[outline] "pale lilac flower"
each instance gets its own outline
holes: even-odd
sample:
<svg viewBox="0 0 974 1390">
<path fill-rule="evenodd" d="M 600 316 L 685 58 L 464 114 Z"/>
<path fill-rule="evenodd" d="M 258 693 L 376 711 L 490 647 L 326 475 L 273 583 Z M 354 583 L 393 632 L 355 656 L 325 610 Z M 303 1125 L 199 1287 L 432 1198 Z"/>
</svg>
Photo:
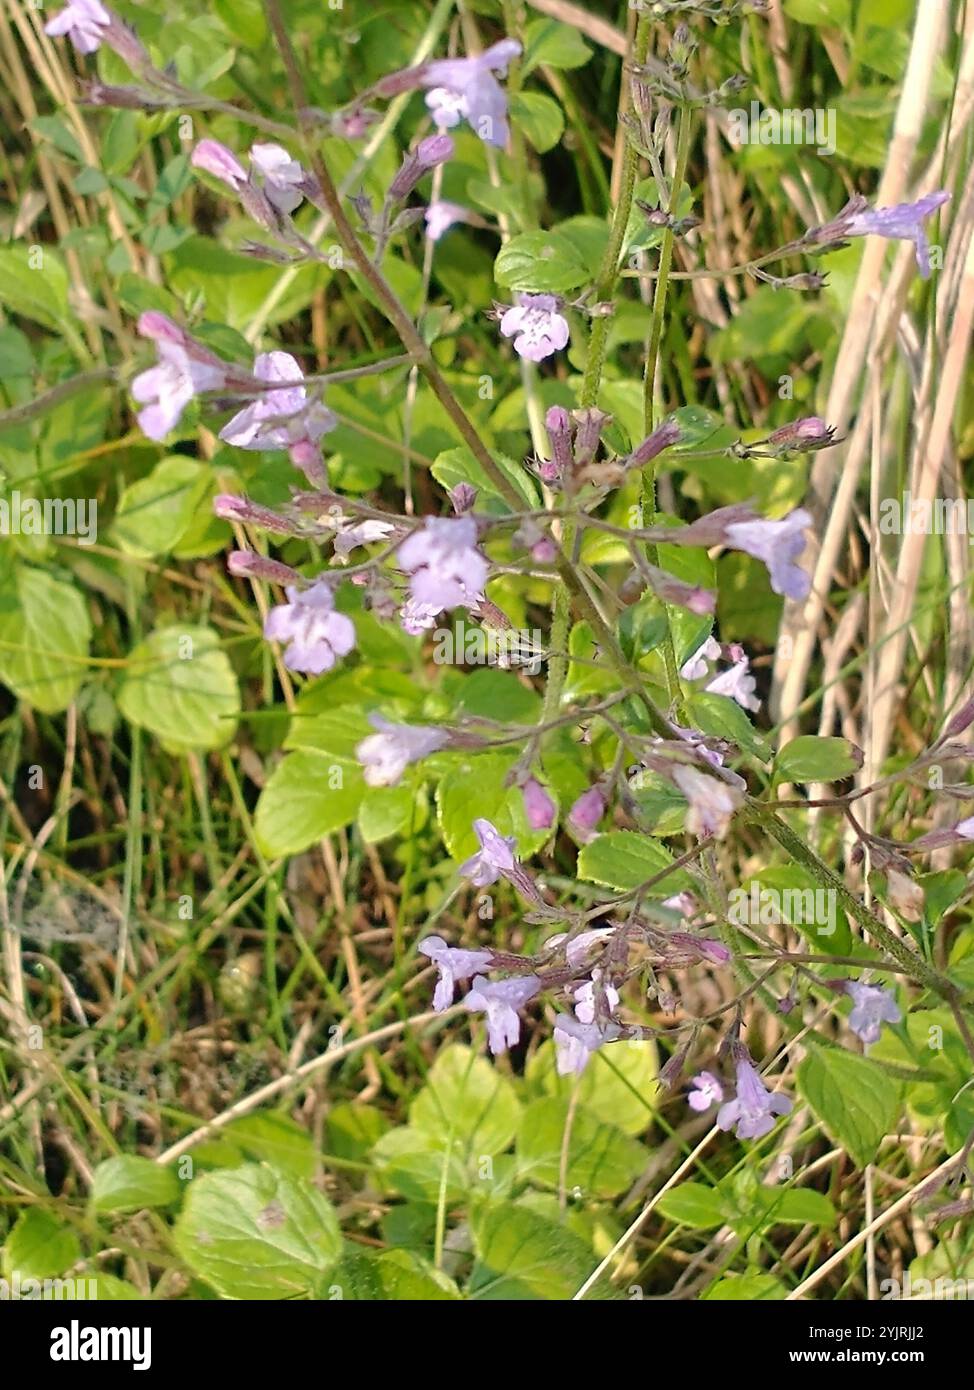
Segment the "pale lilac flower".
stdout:
<svg viewBox="0 0 974 1390">
<path fill-rule="evenodd" d="M 569 338 L 569 326 L 567 320 L 558 312 L 560 301 L 554 295 L 522 293 L 518 295 L 518 305 L 506 309 L 500 320 L 500 333 L 506 337 L 514 337 L 514 348 L 518 354 L 530 361 L 539 362 L 567 345 Z"/>
<path fill-rule="evenodd" d="M 398 549 L 397 555 L 401 568 L 410 574 L 410 596 L 417 603 L 435 607 L 436 612 L 476 602 L 482 597 L 488 574 L 488 563 L 477 548 L 477 524 L 472 516 L 454 518 L 427 517 L 423 529 L 413 532 Z"/>
<path fill-rule="evenodd" d="M 481 976 L 475 977 L 471 990 L 462 1002 L 469 1012 L 486 1012 L 487 1016 L 489 1049 L 495 1055 L 501 1054 L 518 1042 L 520 1034 L 520 1019 L 516 1011 L 537 994 L 541 987 L 541 981 L 534 974 L 492 982 Z"/>
<path fill-rule="evenodd" d="M 568 825 L 581 839 L 590 840 L 604 814 L 606 805 L 604 794 L 600 786 L 594 785 L 579 796 L 573 804 L 568 814 Z"/>
<path fill-rule="evenodd" d="M 435 123 L 442 129 L 454 128 L 464 117 L 480 139 L 502 149 L 508 141 L 507 98 L 495 77 L 495 71 L 503 75 L 510 61 L 521 53 L 521 45 L 515 40 L 505 39 L 475 57 L 432 61 L 419 71 L 419 84 L 427 89 L 426 102 Z"/>
<path fill-rule="evenodd" d="M 745 654 L 727 670 L 714 677 L 705 687 L 705 691 L 731 698 L 743 708 L 755 712 L 759 711 L 761 703 L 755 696 L 756 684 L 754 676 L 750 674 L 749 660 Z"/>
<path fill-rule="evenodd" d="M 106 36 L 106 32 L 112 23 L 112 16 L 98 0 L 69 0 L 68 5 L 54 16 L 45 26 L 45 33 L 51 36 L 67 35 L 78 53 L 89 54 L 96 51 Z"/>
<path fill-rule="evenodd" d="M 715 1104 L 721 1104 L 724 1094 L 722 1085 L 718 1078 L 708 1071 L 703 1071 L 692 1078 L 690 1084 L 692 1088 L 687 1098 L 690 1108 L 700 1114 Z"/>
<path fill-rule="evenodd" d="M 736 1064 L 737 1091 L 735 1099 L 722 1105 L 717 1115 L 716 1124 L 724 1132 L 735 1126 L 738 1139 L 757 1139 L 768 1133 L 774 1126 L 774 1116 L 789 1114 L 792 1108 L 792 1100 L 781 1093 L 771 1093 L 767 1091 L 756 1069 L 750 1061 L 741 1059 Z"/>
<path fill-rule="evenodd" d="M 350 523 L 347 518 L 340 518 L 333 543 L 334 555 L 344 564 L 350 552 L 358 547 L 370 544 L 380 540 L 386 540 L 394 531 L 393 524 L 374 518 L 368 518 L 355 523 Z"/>
<path fill-rule="evenodd" d="M 680 669 L 680 676 L 688 680 L 695 680 L 707 674 L 709 667 L 709 663 L 717 661 L 721 655 L 721 646 L 711 635 L 697 650 L 692 657 L 688 659 Z"/>
<path fill-rule="evenodd" d="M 591 1024 L 596 1022 L 597 1009 L 596 986 L 600 972 L 596 971 L 591 979 L 573 988 L 574 1012 L 579 1021 L 584 1024 Z M 604 993 L 605 1002 L 609 1014 L 614 1013 L 620 1001 L 619 992 L 611 985 L 605 984 L 600 987 Z"/>
<path fill-rule="evenodd" d="M 468 210 L 460 205 L 444 200 L 434 200 L 428 206 L 425 212 L 425 218 L 427 235 L 431 241 L 438 242 L 450 227 L 468 220 Z"/>
<path fill-rule="evenodd" d="M 304 441 L 315 442 L 337 425 L 337 418 L 320 401 L 308 400 L 301 368 L 293 356 L 280 350 L 256 356 L 253 375 L 259 382 L 280 384 L 280 389 L 265 390 L 229 421 L 220 432 L 220 440 L 247 450 L 286 450 Z"/>
<path fill-rule="evenodd" d="M 583 965 L 589 952 L 603 941 L 615 934 L 615 928 L 598 928 L 580 933 L 569 942 L 565 950 L 565 958 L 569 968 L 576 969 Z M 554 950 L 566 940 L 568 933 L 560 933 L 547 939 L 544 944 L 544 951 Z"/>
<path fill-rule="evenodd" d="M 559 1075 L 581 1075 L 595 1051 L 605 1043 L 616 1040 L 621 1034 L 620 1026 L 610 1021 L 602 1025 L 591 1023 L 586 1024 L 569 1015 L 559 1014 L 555 1020 L 553 1034 L 556 1052 L 556 1070 Z"/>
<path fill-rule="evenodd" d="M 909 847 L 912 852 L 930 850 L 954 845 L 966 841 L 974 840 L 974 816 L 953 825 L 929 832 L 911 842 Z"/>
<path fill-rule="evenodd" d="M 812 516 L 803 509 L 797 509 L 781 520 L 757 520 L 732 523 L 726 526 L 726 544 L 733 549 L 740 550 L 760 560 L 767 566 L 773 591 L 794 600 L 804 600 L 810 591 L 810 576 L 795 563 L 805 546 L 804 530 L 812 524 Z"/>
<path fill-rule="evenodd" d="M 418 603 L 410 598 L 402 607 L 400 615 L 401 626 L 406 633 L 412 636 L 418 636 L 435 626 L 436 620 L 441 610 L 439 606 L 432 604 Z"/>
<path fill-rule="evenodd" d="M 409 764 L 422 759 L 445 746 L 449 737 L 446 730 L 433 726 L 426 727 L 395 724 L 373 713 L 368 720 L 378 732 L 365 738 L 356 747 L 356 757 L 364 768 L 364 781 L 371 786 L 390 786 L 396 784 Z"/>
<path fill-rule="evenodd" d="M 711 776 L 689 765 L 681 764 L 674 766 L 671 775 L 673 781 L 689 802 L 689 809 L 686 825 L 687 831 L 701 839 L 713 836 L 719 839 L 725 835 L 732 815 L 743 802 L 743 791 L 736 786 Z"/>
<path fill-rule="evenodd" d="M 433 1009 L 440 1013 L 453 1003 L 455 984 L 466 980 L 489 968 L 493 958 L 492 952 L 449 947 L 443 939 L 436 935 L 425 938 L 416 948 L 436 964 L 440 976 L 433 996 Z"/>
<path fill-rule="evenodd" d="M 913 241 L 917 264 L 921 277 L 927 280 L 931 272 L 929 245 L 923 222 L 951 197 L 947 191 L 934 191 L 913 203 L 904 203 L 883 209 L 868 209 L 855 213 L 843 227 L 843 236 L 877 235 L 886 238 Z"/>
<path fill-rule="evenodd" d="M 334 610 L 334 598 L 331 586 L 325 581 L 319 581 L 303 592 L 291 585 L 286 590 L 288 603 L 273 607 L 268 614 L 264 626 L 264 637 L 288 644 L 284 653 L 285 664 L 294 671 L 317 675 L 332 668 L 340 657 L 347 655 L 355 647 L 355 628 L 350 618 Z"/>
<path fill-rule="evenodd" d="M 210 353 L 164 315 L 154 310 L 141 314 L 138 324 L 139 333 L 155 342 L 159 360 L 157 365 L 137 375 L 130 386 L 132 397 L 146 408 L 138 413 L 139 426 L 150 439 L 161 441 L 177 424 L 185 407 L 194 396 L 203 391 L 222 389 L 227 379 L 227 369 L 216 356 Z"/>
<path fill-rule="evenodd" d="M 522 792 L 526 819 L 532 830 L 549 830 L 555 822 L 556 810 L 554 802 L 540 782 L 531 776 L 523 785 Z"/>
<path fill-rule="evenodd" d="M 270 203 L 280 213 L 289 214 L 296 210 L 303 199 L 308 176 L 302 166 L 280 145 L 256 143 L 251 147 L 250 156 L 252 163 L 263 177 L 263 192 Z"/>
<path fill-rule="evenodd" d="M 902 1015 L 891 990 L 855 981 L 847 981 L 844 986 L 845 991 L 853 1001 L 854 1005 L 848 1019 L 851 1030 L 866 1044 L 872 1044 L 879 1040 L 883 1022 L 894 1024 L 901 1021 Z"/>
<path fill-rule="evenodd" d="M 459 871 L 462 876 L 471 880 L 476 886 L 485 887 L 514 872 L 518 867 L 514 852 L 516 845 L 515 837 L 503 837 L 489 821 L 483 818 L 474 819 L 473 827 L 481 846 L 480 850 L 462 864 Z"/>
<path fill-rule="evenodd" d="M 195 145 L 190 161 L 192 166 L 201 169 L 224 182 L 236 192 L 247 182 L 247 174 L 243 167 L 229 148 L 214 139 L 203 139 Z"/>
</svg>

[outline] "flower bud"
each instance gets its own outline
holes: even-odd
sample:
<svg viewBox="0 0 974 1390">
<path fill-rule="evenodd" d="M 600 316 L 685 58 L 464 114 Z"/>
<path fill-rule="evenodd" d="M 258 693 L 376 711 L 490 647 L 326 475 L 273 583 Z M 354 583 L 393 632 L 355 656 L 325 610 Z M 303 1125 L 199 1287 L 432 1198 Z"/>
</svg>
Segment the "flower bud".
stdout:
<svg viewBox="0 0 974 1390">
<path fill-rule="evenodd" d="M 389 188 L 389 199 L 394 202 L 404 200 L 413 190 L 421 178 L 433 168 L 449 160 L 454 154 L 454 143 L 451 137 L 445 134 L 438 134 L 422 140 L 411 153 L 407 154 L 401 167 Z"/>
</svg>

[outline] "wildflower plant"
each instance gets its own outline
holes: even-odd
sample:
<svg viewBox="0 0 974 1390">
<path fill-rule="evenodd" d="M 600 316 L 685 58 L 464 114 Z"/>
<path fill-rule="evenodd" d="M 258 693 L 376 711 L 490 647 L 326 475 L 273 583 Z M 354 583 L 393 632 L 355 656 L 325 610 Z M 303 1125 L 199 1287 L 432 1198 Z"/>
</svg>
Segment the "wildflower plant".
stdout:
<svg viewBox="0 0 974 1390">
<path fill-rule="evenodd" d="M 969 953 L 965 853 L 974 703 L 966 670 L 893 756 L 872 742 L 868 713 L 823 696 L 826 713 L 782 706 L 767 676 L 775 637 L 821 599 L 826 692 L 856 639 L 857 603 L 886 562 L 851 553 L 848 594 L 817 593 L 829 461 L 857 426 L 825 409 L 834 358 L 832 267 L 844 293 L 869 237 L 913 247 L 895 263 L 901 303 L 937 291 L 958 168 L 945 158 L 933 183 L 918 161 L 902 199 L 883 207 L 811 154 L 808 187 L 764 248 L 736 263 L 717 237 L 706 175 L 725 112 L 749 83 L 770 81 L 765 3 L 634 3 L 610 76 L 618 126 L 588 131 L 574 83 L 599 39 L 519 5 L 396 7 L 387 45 L 366 25 L 364 46 L 330 32 L 343 10 L 248 6 L 237 37 L 244 54 L 214 61 L 141 7 L 72 0 L 42 26 L 54 44 L 72 44 L 71 102 L 106 142 L 172 149 L 154 187 L 137 187 L 111 154 L 83 171 L 118 233 L 109 279 L 59 301 L 76 319 L 66 357 L 45 365 L 53 405 L 95 389 L 133 466 L 118 495 L 111 544 L 150 568 L 220 556 L 226 572 L 199 582 L 220 611 L 189 628 L 182 605 L 144 632 L 137 586 L 108 565 L 78 571 L 137 633 L 113 700 L 134 731 L 133 769 L 145 735 L 185 758 L 187 795 L 201 795 L 203 753 L 222 762 L 267 914 L 299 942 L 286 986 L 265 961 L 263 984 L 282 1057 L 321 1041 L 322 1068 L 366 1058 L 369 1102 L 335 1106 L 330 1143 L 352 1168 L 367 1161 L 386 1211 L 377 1258 L 341 1248 L 332 1206 L 303 1173 L 219 1162 L 190 1188 L 172 1228 L 175 1257 L 222 1296 L 285 1296 L 271 1272 L 235 1273 L 200 1235 L 222 1190 L 262 1211 L 299 1193 L 318 1241 L 299 1286 L 311 1296 L 389 1278 L 400 1248 L 423 1296 L 477 1294 L 494 1274 L 554 1298 L 609 1286 L 631 1257 L 624 1238 L 602 1264 L 583 1222 L 565 1223 L 569 1192 L 598 1207 L 636 1183 L 649 1155 L 635 1139 L 664 1114 L 720 1156 L 717 1185 L 693 1208 L 692 1182 L 667 1189 L 658 1216 L 694 1227 L 835 1223 L 833 1202 L 800 1176 L 823 1132 L 864 1171 L 905 1112 L 929 1121 L 932 1087 L 945 1149 L 965 1161 L 974 1129 Z M 33 604 L 20 631 L 43 655 L 3 666 L 6 684 L 45 715 L 77 708 L 91 625 L 70 573 L 53 576 L 25 557 L 15 579 Z M 329 1055 L 325 1020 L 287 1012 L 320 968 L 321 939 L 289 904 L 297 866 L 319 856 L 309 895 L 325 900 L 344 964 L 325 993 L 343 1036 Z M 373 1049 L 391 1026 L 431 1065 L 406 1124 L 390 1127 L 375 1101 L 389 1077 Z M 728 894 L 753 879 L 774 890 L 832 894 L 832 928 L 731 915 Z M 562 1226 L 568 1251 L 546 1294 L 535 1273 L 494 1267 L 505 1221 L 536 1245 Z M 379 932 L 393 974 L 371 1042 L 354 933 Z M 475 671 L 435 661 L 440 633 L 477 624 L 506 656 Z M 731 1277 L 780 1293 L 797 1283 L 768 1248 L 741 1240 Z M 581 143 L 582 213 L 559 185 L 558 149 L 567 117 Z M 798 1156 L 777 1218 L 747 1183 L 780 1156 Z M 341 874 L 364 863 L 385 925 L 357 918 Z M 37 640 L 35 613 L 59 608 L 73 631 Z M 775 394 L 781 361 L 806 363 L 801 390 Z M 718 338 L 704 381 L 687 344 Z M 79 236 L 61 246 L 90 270 L 97 255 Z M 225 880 L 215 871 L 209 907 L 230 913 Z M 213 871 L 222 851 L 209 824 L 201 859 Z M 761 57 L 743 72 L 731 34 Z M 59 640 L 82 670 L 50 665 Z M 261 90 L 261 63 L 273 63 L 275 100 Z M 922 1053 L 926 1027 L 941 1030 L 934 1057 Z M 155 209 L 133 240 L 138 200 Z M 11 424 L 45 418 L 30 405 Z"/>
</svg>

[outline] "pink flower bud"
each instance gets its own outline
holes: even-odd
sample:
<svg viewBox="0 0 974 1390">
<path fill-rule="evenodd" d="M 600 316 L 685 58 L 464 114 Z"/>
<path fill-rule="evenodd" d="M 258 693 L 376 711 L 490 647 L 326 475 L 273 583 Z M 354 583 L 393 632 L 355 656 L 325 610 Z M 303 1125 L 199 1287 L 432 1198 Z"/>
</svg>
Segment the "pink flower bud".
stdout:
<svg viewBox="0 0 974 1390">
<path fill-rule="evenodd" d="M 555 822 L 556 812 L 555 804 L 545 789 L 533 776 L 522 787 L 525 813 L 529 826 L 534 830 L 549 830 Z"/>
</svg>

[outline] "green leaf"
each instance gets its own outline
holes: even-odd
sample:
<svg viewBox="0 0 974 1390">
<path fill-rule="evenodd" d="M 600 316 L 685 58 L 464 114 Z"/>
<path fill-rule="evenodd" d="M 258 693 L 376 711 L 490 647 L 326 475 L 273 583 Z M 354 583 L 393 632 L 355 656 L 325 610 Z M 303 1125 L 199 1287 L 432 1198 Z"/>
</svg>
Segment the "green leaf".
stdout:
<svg viewBox="0 0 974 1390">
<path fill-rule="evenodd" d="M 315 1173 L 317 1160 L 315 1144 L 308 1132 L 286 1114 L 273 1112 L 264 1112 L 239 1117 L 221 1130 L 219 1135 L 221 1142 L 234 1146 L 238 1152 L 238 1164 L 248 1160 L 270 1164 L 277 1171 L 296 1177 L 310 1179 Z"/>
<path fill-rule="evenodd" d="M 472 825 L 474 818 L 482 817 L 493 822 L 502 835 L 510 835 L 512 830 L 506 782 L 513 760 L 508 754 L 485 754 L 470 757 L 446 774 L 437 787 L 436 797 L 439 825 L 448 852 L 456 861 L 465 859 L 478 850 L 479 844 Z"/>
<path fill-rule="evenodd" d="M 494 502 L 494 510 L 510 511 L 510 506 L 492 479 L 488 477 L 480 463 L 466 446 L 459 446 L 441 452 L 434 461 L 430 472 L 444 488 L 451 490 L 460 482 L 470 483 Z M 500 471 L 523 498 L 529 508 L 536 508 L 540 502 L 539 495 L 526 471 L 504 455 L 492 452 L 491 456 Z"/>
<path fill-rule="evenodd" d="M 352 823 L 355 819 L 365 791 L 365 784 L 359 768 L 316 752 L 302 750 L 288 754 L 275 769 L 259 797 L 255 817 L 255 832 L 262 851 L 270 857 L 298 853 L 325 835 Z"/>
<path fill-rule="evenodd" d="M 456 1202 L 464 1197 L 468 1185 L 466 1172 L 456 1152 L 447 1150 L 441 1137 L 409 1126 L 400 1126 L 390 1130 L 379 1139 L 372 1149 L 372 1176 L 384 1189 L 394 1191 L 407 1199 L 436 1205 L 443 1191 L 448 1202 Z"/>
<path fill-rule="evenodd" d="M 768 745 L 756 731 L 742 708 L 733 700 L 721 695 L 701 691 L 689 696 L 687 703 L 694 727 L 706 734 L 731 740 L 744 752 L 752 755 L 763 762 L 767 762 L 771 755 Z"/>
<path fill-rule="evenodd" d="M 591 278 L 583 259 L 570 239 L 557 231 L 532 231 L 513 237 L 498 253 L 494 268 L 496 281 L 512 290 L 557 293 L 578 287 Z"/>
<path fill-rule="evenodd" d="M 546 152 L 558 144 L 564 131 L 564 115 L 559 105 L 551 98 L 545 95 L 531 92 L 520 92 L 511 99 L 511 118 L 538 153 Z"/>
<path fill-rule="evenodd" d="M 592 53 L 577 29 L 570 25 L 551 19 L 541 18 L 528 23 L 524 32 L 524 52 L 522 74 L 526 76 L 537 67 L 541 65 L 562 69 L 570 69 L 580 67 L 588 61 Z"/>
<path fill-rule="evenodd" d="M 81 1254 L 80 1244 L 74 1230 L 54 1215 L 37 1205 L 22 1212 L 15 1222 L 3 1248 L 4 1277 L 10 1280 L 16 1272 L 24 1279 L 29 1278 L 40 1279 L 51 1278 L 61 1275 L 79 1261 Z"/>
<path fill-rule="evenodd" d="M 900 1084 L 869 1059 L 833 1048 L 824 1048 L 813 1044 L 797 1070 L 799 1087 L 807 1102 L 834 1142 L 843 1147 L 861 1168 L 874 1161 L 881 1139 L 891 1130 L 899 1107 L 901 1091 Z"/>
<path fill-rule="evenodd" d="M 470 1221 L 477 1261 L 471 1276 L 468 1293 L 471 1298 L 506 1301 L 540 1300 L 569 1301 L 591 1273 L 597 1262 L 589 1246 L 571 1231 L 516 1203 L 489 1203 L 471 1214 Z M 589 1292 L 586 1298 L 613 1297 L 604 1285 Z"/>
<path fill-rule="evenodd" d="M 341 1250 L 341 1236 L 332 1204 L 308 1181 L 278 1172 L 265 1165 L 250 1164 L 234 1170 L 209 1173 L 193 1180 L 173 1233 L 176 1250 L 190 1269 L 225 1298 L 264 1300 L 316 1295 L 325 1274 L 337 1263 Z"/>
<path fill-rule="evenodd" d="M 568 1131 L 566 1188 L 580 1199 L 615 1197 L 632 1183 L 648 1162 L 648 1151 L 635 1140 L 578 1106 L 573 1109 L 570 1100 L 552 1097 L 535 1101 L 525 1110 L 517 1139 L 516 1150 L 521 1174 L 537 1184 L 557 1189 L 561 1186 L 563 1148 Z"/>
<path fill-rule="evenodd" d="M 329 1151 L 339 1157 L 354 1160 L 361 1160 L 390 1126 L 382 1111 L 361 1102 L 340 1102 L 329 1109 L 326 1120 Z"/>
<path fill-rule="evenodd" d="M 182 1186 L 174 1170 L 137 1155 L 119 1155 L 101 1162 L 95 1170 L 91 1196 L 93 1210 L 104 1212 L 130 1212 L 148 1208 L 163 1207 L 178 1203 L 182 1194 Z"/>
<path fill-rule="evenodd" d="M 788 16 L 803 24 L 847 28 L 851 18 L 850 0 L 784 0 L 784 10 Z"/>
<path fill-rule="evenodd" d="M 56 332 L 64 332 L 65 320 L 72 317 L 68 302 L 68 276 L 60 257 L 48 247 L 7 246 L 0 246 L 0 302 L 10 312 L 32 320 Z"/>
<path fill-rule="evenodd" d="M 431 1134 L 442 1141 L 462 1140 L 468 1155 L 494 1155 L 506 1149 L 515 1136 L 521 1114 L 521 1107 L 510 1081 L 485 1059 L 465 1045 L 447 1046 L 439 1053 L 422 1090 L 410 1107 L 410 1125 L 414 1130 Z"/>
<path fill-rule="evenodd" d="M 528 1059 L 527 1076 L 532 1086 L 567 1100 L 577 1085 L 577 1102 L 603 1123 L 614 1126 L 628 1135 L 636 1135 L 645 1131 L 653 1119 L 660 1088 L 658 1080 L 659 1058 L 656 1043 L 650 1039 L 634 1039 L 601 1048 L 592 1057 L 580 1078 L 560 1076 L 556 1071 L 554 1042 L 547 1041 Z"/>
<path fill-rule="evenodd" d="M 87 673 L 84 661 L 89 649 L 91 628 L 86 602 L 73 586 L 54 579 L 41 569 L 19 565 L 0 590 L 0 677 L 18 696 L 40 711 L 53 714 L 69 706 Z"/>
<path fill-rule="evenodd" d="M 702 1301 L 737 1301 L 741 1302 L 764 1301 L 780 1301 L 786 1299 L 788 1290 L 772 1276 L 764 1273 L 753 1273 L 740 1275 L 728 1274 L 710 1286 L 701 1296 Z"/>
<path fill-rule="evenodd" d="M 342 1301 L 404 1301 L 419 1302 L 459 1300 L 460 1294 L 453 1280 L 415 1252 L 403 1249 L 386 1250 L 378 1254 L 354 1249 L 345 1256 L 329 1283 L 329 1296 L 333 1296 L 332 1291 L 340 1292 Z"/>
<path fill-rule="evenodd" d="M 413 818 L 415 795 L 413 788 L 407 785 L 367 788 L 358 810 L 358 824 L 365 843 L 373 844 L 408 830 Z"/>
<path fill-rule="evenodd" d="M 833 782 L 849 777 L 862 765 L 862 751 L 848 740 L 840 737 L 823 737 L 807 735 L 794 738 L 781 749 L 775 760 L 774 773 L 776 781 L 812 782 L 816 781 Z"/>
<path fill-rule="evenodd" d="M 118 705 L 124 716 L 177 750 L 218 747 L 233 737 L 240 711 L 240 695 L 236 677 L 228 659 L 220 647 L 218 634 L 209 627 L 177 626 L 159 628 L 132 650 L 118 692 Z"/>
<path fill-rule="evenodd" d="M 672 857 L 664 847 L 651 838 L 634 831 L 623 830 L 608 832 L 597 837 L 581 849 L 578 858 L 577 872 L 579 878 L 624 891 L 633 889 L 665 869 L 672 861 Z M 659 888 L 668 895 L 677 891 L 687 876 L 678 870 L 660 881 Z"/>
<path fill-rule="evenodd" d="M 727 1224 L 729 1213 L 725 1199 L 719 1191 L 702 1183 L 685 1182 L 665 1194 L 658 1204 L 658 1210 L 666 1218 L 694 1229 L 708 1229 Z"/>
<path fill-rule="evenodd" d="M 197 517 L 212 483 L 210 470 L 184 455 L 173 455 L 161 460 L 148 476 L 125 488 L 121 496 L 112 528 L 113 537 L 127 554 L 146 558 L 172 551 Z"/>
</svg>

